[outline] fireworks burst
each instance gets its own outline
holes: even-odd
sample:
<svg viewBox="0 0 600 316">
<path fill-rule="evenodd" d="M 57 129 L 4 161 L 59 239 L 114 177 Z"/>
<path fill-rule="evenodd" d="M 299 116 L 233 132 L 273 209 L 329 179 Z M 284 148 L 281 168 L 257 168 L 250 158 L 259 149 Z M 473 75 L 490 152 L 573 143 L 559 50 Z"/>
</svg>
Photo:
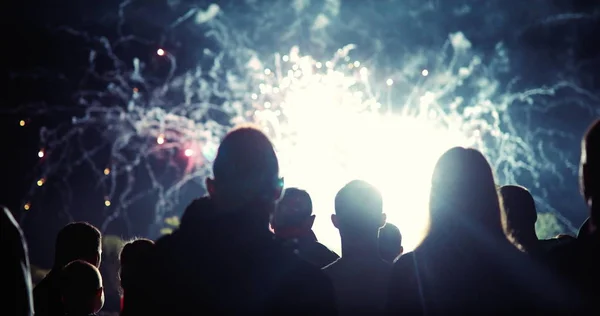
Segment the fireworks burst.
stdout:
<svg viewBox="0 0 600 316">
<path fill-rule="evenodd" d="M 212 4 L 210 10 L 196 12 L 196 22 L 208 27 L 223 49 L 216 52 L 206 48 L 202 57 L 204 62 L 176 76 L 177 57 L 164 48 L 155 48 L 155 56 L 170 67 L 165 78 L 156 78 L 141 59 L 122 61 L 112 47 L 132 38 L 121 38 L 113 43 L 102 37 L 95 37 L 67 28 L 63 30 L 98 44 L 89 54 L 89 74 L 104 81 L 106 90 L 78 91 L 76 98 L 83 112 L 57 128 L 41 130 L 41 173 L 24 205 L 26 211 L 37 205 L 29 202 L 42 185 L 58 173 L 65 179 L 84 165 L 92 169 L 103 192 L 107 215 L 102 230 L 118 218 L 134 211 L 132 204 L 153 195 L 158 201 L 155 206 L 155 223 L 161 224 L 168 213 L 180 205 L 180 190 L 189 183 L 200 183 L 209 174 L 219 141 L 233 125 L 244 122 L 257 122 L 272 139 L 280 156 L 282 173 L 288 187 L 297 186 L 307 190 L 312 196 L 318 218 L 316 230 L 322 241 L 336 249 L 337 236 L 326 219 L 332 210 L 334 193 L 349 179 L 360 178 L 373 182 L 383 192 L 388 219 L 401 227 L 408 250 L 420 241 L 427 221 L 427 199 L 432 168 L 439 155 L 452 146 L 471 146 L 479 149 L 489 158 L 501 183 L 518 183 L 517 178 L 526 173 L 538 187 L 540 174 L 553 168 L 553 163 L 519 135 L 508 112 L 511 105 L 531 103 L 537 96 L 552 95 L 562 88 L 585 93 L 566 80 L 547 87 L 513 93 L 507 92 L 495 78 L 498 73 L 506 72 L 510 62 L 504 46 L 497 44 L 494 56 L 485 63 L 462 32 L 450 34 L 444 46 L 404 57 L 402 67 L 396 70 L 382 69 L 372 60 L 352 59 L 353 52 L 362 49 L 353 45 L 342 46 L 329 60 L 319 60 L 293 46 L 289 52 L 263 56 L 236 39 L 235 32 L 227 28 L 218 7 Z M 110 58 L 114 67 L 106 73 L 98 73 L 96 63 L 99 55 Z M 83 136 L 91 130 L 102 135 L 99 143 L 86 143 Z M 74 146 L 80 149 L 81 155 L 73 161 L 67 152 Z M 72 199 L 72 188 L 63 180 L 64 195 Z M 172 24 L 177 25 L 194 14 L 187 14 Z M 108 149 L 109 159 L 97 158 Z M 545 211 L 554 210 L 546 203 Z M 569 229 L 575 229 L 562 219 Z M 146 186 L 139 190 L 139 182 Z"/>
</svg>

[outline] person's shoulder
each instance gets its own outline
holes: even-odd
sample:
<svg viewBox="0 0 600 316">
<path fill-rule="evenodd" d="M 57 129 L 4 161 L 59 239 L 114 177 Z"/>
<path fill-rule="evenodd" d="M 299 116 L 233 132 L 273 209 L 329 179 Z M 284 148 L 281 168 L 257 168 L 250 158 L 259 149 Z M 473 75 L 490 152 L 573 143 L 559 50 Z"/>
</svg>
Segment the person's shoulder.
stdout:
<svg viewBox="0 0 600 316">
<path fill-rule="evenodd" d="M 402 255 L 394 261 L 394 262 L 391 268 L 393 274 L 396 274 L 415 270 L 416 256 L 414 252 L 409 252 Z"/>
<path fill-rule="evenodd" d="M 409 262 L 411 262 L 412 263 L 415 259 L 415 253 L 413 251 L 403 254 L 395 260 L 393 265 L 395 266 L 400 265 L 404 265 Z"/>
<path fill-rule="evenodd" d="M 324 273 L 328 274 L 333 272 L 337 270 L 339 268 L 340 264 L 341 258 L 339 258 L 337 259 L 331 263 L 325 266 L 321 269 Z"/>
<path fill-rule="evenodd" d="M 573 255 L 576 255 L 582 251 L 584 247 L 584 242 L 579 239 L 575 239 L 568 242 L 555 244 L 552 248 L 548 250 L 548 254 L 550 259 L 572 258 Z"/>
<path fill-rule="evenodd" d="M 320 278 L 325 276 L 319 267 L 317 267 L 307 261 L 300 258 L 296 254 L 291 253 L 283 252 L 280 257 L 281 261 L 280 262 L 287 266 L 291 273 L 298 275 L 303 275 L 307 277 L 311 277 Z"/>
</svg>

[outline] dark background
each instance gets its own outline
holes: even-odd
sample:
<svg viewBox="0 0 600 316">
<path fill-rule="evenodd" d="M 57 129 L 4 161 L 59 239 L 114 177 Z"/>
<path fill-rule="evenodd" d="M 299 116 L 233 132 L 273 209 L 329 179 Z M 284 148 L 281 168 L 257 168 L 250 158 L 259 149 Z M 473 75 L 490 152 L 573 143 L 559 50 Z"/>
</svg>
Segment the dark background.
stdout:
<svg viewBox="0 0 600 316">
<path fill-rule="evenodd" d="M 540 99 L 537 107 L 515 104 L 510 115 L 526 140 L 544 147 L 538 153 L 557 163 L 555 170 L 537 180 L 544 188 L 531 190 L 576 227 L 584 220 L 586 210 L 577 192 L 576 175 L 581 135 L 592 119 L 600 115 L 600 77 L 599 19 L 600 5 L 598 1 L 536 0 L 457 1 L 342 1 L 341 9 L 326 34 L 310 32 L 310 21 L 326 7 L 325 2 L 315 1 L 301 14 L 295 14 L 288 1 L 219 1 L 228 23 L 248 32 L 252 49 L 265 54 L 288 50 L 294 43 L 318 56 L 327 56 L 350 41 L 363 48 L 359 53 L 368 58 L 376 54 L 379 65 L 393 65 L 403 53 L 415 47 L 439 47 L 451 32 L 462 31 L 486 57 L 501 40 L 511 54 L 511 72 L 501 79 L 506 83 L 519 75 L 519 88 L 527 89 L 567 79 L 592 92 L 587 98 L 572 92 L 566 92 Z M 96 183 L 94 173 L 88 168 L 76 168 L 67 179 L 63 170 L 47 179 L 49 183 L 65 182 L 74 189 L 70 205 L 64 205 L 64 189 L 30 190 L 45 169 L 39 169 L 40 127 L 55 127 L 82 112 L 75 105 L 73 94 L 80 89 L 101 89 L 101 85 L 93 80 L 81 81 L 85 74 L 91 42 L 61 30 L 61 25 L 115 42 L 123 34 L 134 34 L 146 41 L 123 44 L 115 51 L 122 60 L 130 60 L 136 55 L 158 74 L 166 72 L 165 64 L 154 54 L 160 46 L 177 56 L 179 74 L 197 64 L 197 56 L 203 48 L 219 48 L 189 21 L 174 29 L 166 27 L 193 6 L 207 7 L 208 1 L 135 1 L 125 9 L 126 18 L 119 33 L 119 1 L 70 1 L 12 1 L 3 12 L 2 68 L 7 70 L 0 101 L 2 108 L 0 124 L 4 142 L 0 171 L 2 187 L 0 203 L 7 205 L 21 221 L 29 242 L 31 262 L 48 268 L 51 263 L 54 235 L 69 220 L 85 220 L 100 226 L 108 215 L 103 204 L 104 189 Z M 105 233 L 130 237 L 150 234 L 149 226 L 155 221 L 154 207 L 155 198 L 149 197 L 132 205 L 129 212 L 108 225 Z M 202 193 L 202 187 L 193 183 L 183 189 L 180 204 L 174 207 L 179 213 L 188 201 Z M 85 144 L 102 142 L 99 132 L 90 131 L 83 138 Z M 294 19 L 300 22 L 299 32 L 291 37 L 283 36 Z M 109 151 L 99 153 L 94 159 L 98 165 L 109 160 Z M 385 53 L 376 51 L 376 41 L 385 43 Z M 523 175 L 520 183 L 527 185 L 535 180 Z M 31 211 L 23 212 L 23 203 L 32 201 Z M 74 147 L 69 157 L 78 157 L 82 153 Z M 28 125 L 22 129 L 17 123 L 23 118 Z M 459 13 L 466 5 L 470 13 Z M 110 63 L 98 64 L 109 69 Z"/>
</svg>

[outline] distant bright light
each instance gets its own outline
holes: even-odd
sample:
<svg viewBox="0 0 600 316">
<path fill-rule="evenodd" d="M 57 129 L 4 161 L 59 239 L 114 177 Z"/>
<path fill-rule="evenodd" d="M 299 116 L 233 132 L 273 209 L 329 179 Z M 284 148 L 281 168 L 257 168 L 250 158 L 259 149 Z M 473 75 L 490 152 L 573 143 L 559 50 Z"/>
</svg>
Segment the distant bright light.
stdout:
<svg viewBox="0 0 600 316">
<path fill-rule="evenodd" d="M 27 211 L 30 209 L 31 205 L 31 204 L 32 203 L 28 202 L 24 204 L 23 207 L 24 210 Z"/>
<path fill-rule="evenodd" d="M 328 215 L 334 212 L 333 203 L 337 191 L 348 182 L 354 179 L 364 179 L 379 188 L 384 197 L 384 211 L 387 215 L 388 221 L 398 226 L 403 234 L 403 243 L 406 250 L 411 250 L 423 239 L 428 223 L 428 205 L 431 175 L 436 161 L 444 151 L 455 146 L 467 146 L 462 134 L 437 126 L 438 122 L 427 117 L 402 117 L 379 114 L 377 100 L 366 91 L 353 91 L 346 86 L 348 82 L 361 79 L 366 71 L 353 65 L 352 75 L 333 69 L 331 62 L 325 62 L 328 69 L 325 75 L 321 70 L 318 75 L 305 72 L 297 78 L 294 73 L 272 84 L 262 84 L 261 90 L 268 91 L 274 86 L 279 86 L 281 90 L 277 95 L 269 93 L 258 96 L 261 101 L 270 105 L 260 110 L 259 118 L 270 122 L 267 126 L 277 126 L 279 132 L 285 134 L 275 136 L 273 140 L 280 158 L 280 167 L 287 187 L 297 187 L 307 190 L 311 196 L 315 210 L 319 210 L 314 227 L 320 241 L 339 252 L 339 232 L 333 228 Z M 278 115 L 285 115 L 284 124 L 278 119 Z M 394 81 L 390 78 L 386 83 L 391 86 Z M 425 108 L 429 103 L 422 103 Z"/>
<path fill-rule="evenodd" d="M 157 144 L 161 145 L 165 142 L 164 135 L 162 135 L 162 134 L 158 136 L 156 141 L 157 143 Z"/>
<path fill-rule="evenodd" d="M 165 55 L 165 51 L 161 48 L 159 48 L 156 53 L 157 53 L 158 56 L 163 56 Z"/>
<path fill-rule="evenodd" d="M 104 203 L 106 207 L 109 207 L 111 204 L 110 200 L 106 199 Z"/>
<path fill-rule="evenodd" d="M 41 158 L 43 158 L 45 154 L 43 149 L 41 149 L 38 153 L 38 157 Z"/>
<path fill-rule="evenodd" d="M 390 78 L 391 79 L 387 79 L 386 84 L 389 86 L 393 85 L 394 81 Z"/>
<path fill-rule="evenodd" d="M 427 69 L 423 69 L 421 73 L 423 77 L 424 76 L 428 76 L 429 73 Z"/>
<path fill-rule="evenodd" d="M 264 70 L 264 74 L 266 75 L 270 75 L 271 74 L 271 70 L 267 68 L 267 69 Z"/>
<path fill-rule="evenodd" d="M 20 120 L 19 123 L 20 126 L 23 127 L 27 124 L 26 123 L 24 120 Z"/>
<path fill-rule="evenodd" d="M 107 168 L 105 168 L 103 172 L 105 176 L 106 175 L 109 175 L 110 174 L 110 170 L 107 166 Z"/>
<path fill-rule="evenodd" d="M 41 187 L 45 182 L 45 180 L 46 179 L 42 178 L 37 181 L 37 185 Z"/>
<path fill-rule="evenodd" d="M 398 226 L 403 234 L 403 245 L 407 251 L 413 249 L 425 235 L 429 217 L 428 208 L 430 181 L 435 163 L 442 153 L 452 147 L 466 144 L 460 135 L 435 127 L 430 123 L 413 118 L 391 117 L 375 117 L 359 114 L 344 116 L 336 121 L 335 127 L 331 122 L 326 124 L 307 112 L 302 116 L 293 119 L 303 121 L 298 131 L 300 137 L 296 139 L 296 145 L 287 152 L 281 152 L 283 173 L 288 187 L 296 186 L 307 190 L 311 195 L 315 209 L 333 211 L 333 199 L 338 190 L 346 183 L 354 179 L 364 179 L 379 188 L 384 198 L 384 211 L 387 215 L 388 221 Z M 322 242 L 328 245 L 339 243 L 338 231 L 333 230 L 327 214 L 321 214 L 322 219 L 315 224 L 315 231 Z M 356 125 L 361 125 L 361 129 L 356 129 Z"/>
<path fill-rule="evenodd" d="M 191 149 L 187 149 L 184 151 L 184 155 L 188 157 L 191 157 L 194 153 L 195 152 Z"/>
</svg>

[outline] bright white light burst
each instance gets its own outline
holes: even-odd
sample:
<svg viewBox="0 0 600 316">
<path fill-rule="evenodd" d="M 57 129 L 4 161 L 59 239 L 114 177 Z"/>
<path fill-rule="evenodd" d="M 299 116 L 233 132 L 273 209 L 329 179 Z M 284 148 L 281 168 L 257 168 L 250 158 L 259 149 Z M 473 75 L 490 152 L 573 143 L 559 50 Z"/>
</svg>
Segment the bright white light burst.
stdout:
<svg viewBox="0 0 600 316">
<path fill-rule="evenodd" d="M 259 76 L 258 93 L 252 95 L 255 121 L 262 125 L 276 145 L 286 186 L 303 188 L 311 194 L 318 220 L 315 229 L 321 241 L 338 250 L 339 240 L 338 232 L 332 229 L 328 214 L 333 213 L 333 200 L 336 193 L 343 185 L 353 179 L 364 179 L 376 185 L 384 195 L 384 210 L 389 221 L 401 227 L 406 250 L 410 249 L 421 240 L 428 220 L 428 200 L 432 171 L 437 158 L 446 150 L 454 146 L 465 146 L 472 145 L 460 131 L 449 126 L 443 126 L 435 115 L 429 115 L 429 106 L 434 102 L 431 92 L 425 91 L 421 99 L 421 115 L 411 116 L 393 114 L 388 110 L 391 104 L 382 105 L 373 91 L 383 90 L 390 94 L 389 90 L 371 86 L 368 68 L 360 68 L 360 61 L 348 62 L 348 55 L 353 46 L 348 46 L 339 50 L 333 59 L 325 62 L 327 68 L 318 67 L 324 63 L 316 60 L 309 56 L 300 56 L 298 48 L 293 48 L 286 58 L 275 57 L 275 72 L 265 71 Z"/>
</svg>

